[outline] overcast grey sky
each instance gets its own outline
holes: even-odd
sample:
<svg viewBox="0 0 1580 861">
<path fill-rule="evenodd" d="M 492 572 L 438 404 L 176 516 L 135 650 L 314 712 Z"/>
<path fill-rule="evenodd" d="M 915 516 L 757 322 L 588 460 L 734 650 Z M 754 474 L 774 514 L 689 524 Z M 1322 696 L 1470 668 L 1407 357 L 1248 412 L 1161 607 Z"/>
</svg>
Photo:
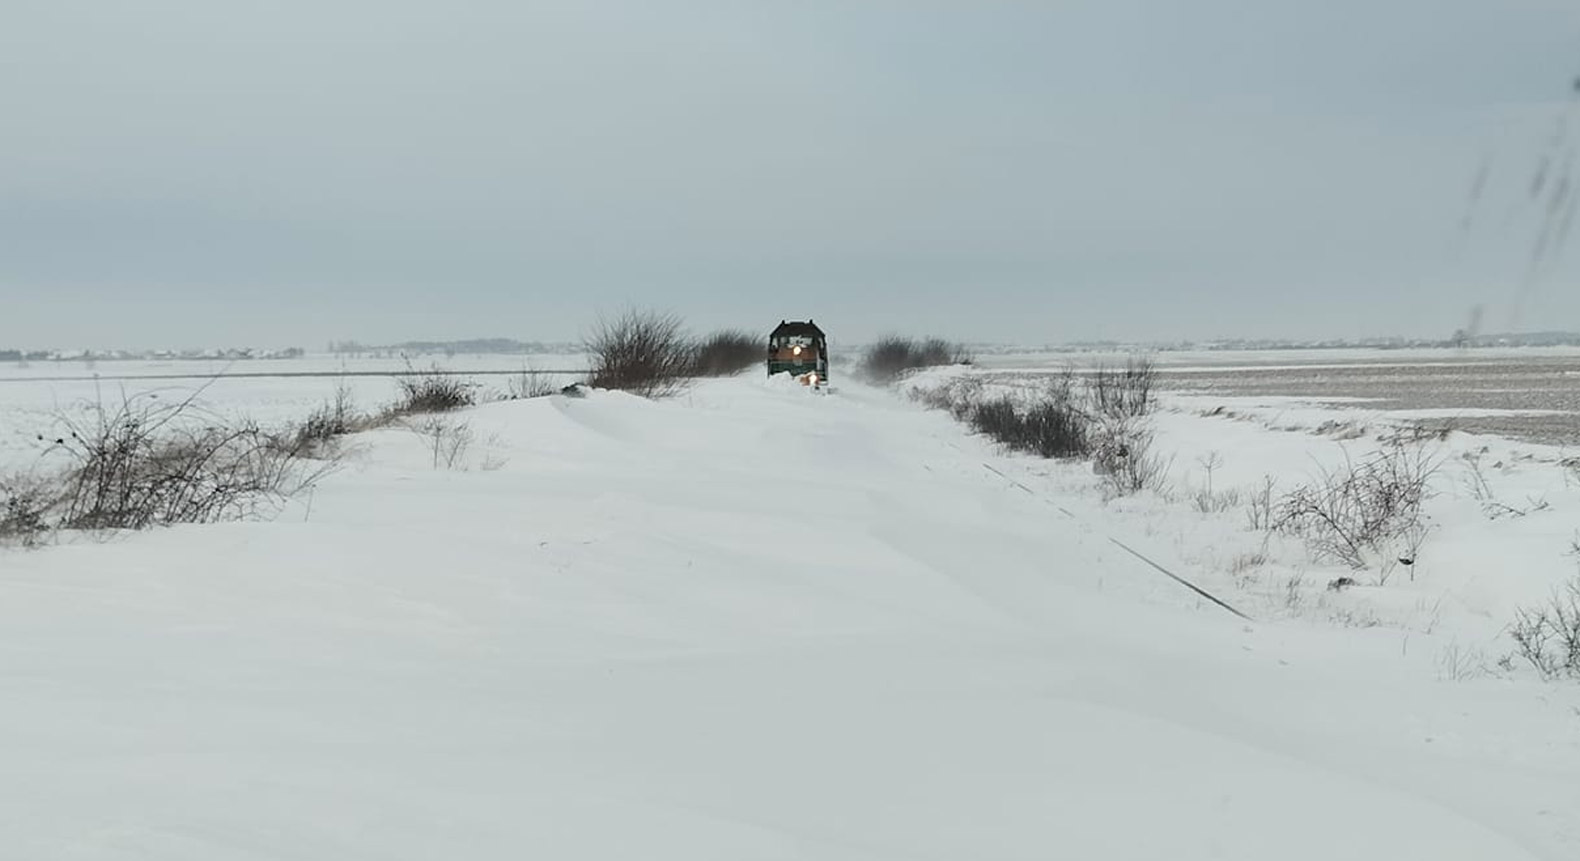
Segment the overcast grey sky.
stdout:
<svg viewBox="0 0 1580 861">
<path fill-rule="evenodd" d="M 1580 4 L 1571 0 L 712 0 L 257 0 L 0 0 L 0 346 L 321 345 L 330 338 L 577 337 L 597 313 L 639 303 L 678 311 L 699 328 L 812 316 L 847 340 L 894 329 L 1000 342 L 1253 336 L 1447 335 L 1484 302 L 1490 327 L 1580 328 L 1580 266 L 1566 258 L 1533 283 L 1514 318 L 1535 223 L 1521 195 L 1580 69 Z M 1467 192 L 1482 164 L 1490 164 L 1488 188 L 1466 232 Z"/>
</svg>

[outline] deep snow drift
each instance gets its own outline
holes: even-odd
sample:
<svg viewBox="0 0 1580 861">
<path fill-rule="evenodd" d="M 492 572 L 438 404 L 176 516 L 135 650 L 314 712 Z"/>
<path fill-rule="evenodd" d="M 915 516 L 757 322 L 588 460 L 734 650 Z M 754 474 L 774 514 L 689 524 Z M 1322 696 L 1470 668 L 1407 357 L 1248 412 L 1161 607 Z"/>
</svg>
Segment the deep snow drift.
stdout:
<svg viewBox="0 0 1580 861">
<path fill-rule="evenodd" d="M 658 404 L 614 393 L 492 404 L 464 413 L 477 435 L 467 470 L 435 470 L 418 437 L 396 429 L 356 436 L 348 467 L 271 522 L 172 529 L 32 551 L 0 550 L 0 762 L 0 844 L 15 858 L 300 859 L 996 859 L 1039 858 L 1302 859 L 1572 859 L 1580 856 L 1580 690 L 1519 679 L 1441 680 L 1432 634 L 1334 628 L 1272 618 L 1246 623 L 1201 600 L 1109 543 L 1116 521 L 1095 500 L 1023 491 L 983 466 L 1035 479 L 1026 462 L 1002 456 L 942 415 L 852 384 L 827 397 L 750 377 L 702 383 L 686 396 Z M 1173 546 L 1142 533 L 1119 536 L 1157 561 L 1186 570 Z"/>
</svg>

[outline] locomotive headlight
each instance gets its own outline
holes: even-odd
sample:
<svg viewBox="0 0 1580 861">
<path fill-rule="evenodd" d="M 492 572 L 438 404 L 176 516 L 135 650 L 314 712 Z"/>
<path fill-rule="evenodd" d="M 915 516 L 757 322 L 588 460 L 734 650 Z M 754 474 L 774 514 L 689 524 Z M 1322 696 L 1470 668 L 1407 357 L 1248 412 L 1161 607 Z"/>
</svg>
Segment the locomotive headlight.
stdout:
<svg viewBox="0 0 1580 861">
<path fill-rule="evenodd" d="M 799 356 L 802 351 L 802 347 L 798 345 L 793 347 L 792 351 L 793 355 Z"/>
<path fill-rule="evenodd" d="M 819 375 L 815 372 L 809 375 L 809 381 L 811 385 L 816 386 L 819 381 Z"/>
</svg>

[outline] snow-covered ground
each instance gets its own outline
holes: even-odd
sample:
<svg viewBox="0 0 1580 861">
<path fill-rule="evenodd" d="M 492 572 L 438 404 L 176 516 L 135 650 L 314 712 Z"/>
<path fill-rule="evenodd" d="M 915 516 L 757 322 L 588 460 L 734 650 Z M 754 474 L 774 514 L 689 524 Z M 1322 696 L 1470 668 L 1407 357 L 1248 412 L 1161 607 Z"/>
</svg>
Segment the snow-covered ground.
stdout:
<svg viewBox="0 0 1580 861">
<path fill-rule="evenodd" d="M 76 359 L 48 360 L 0 364 L 0 382 L 19 379 L 100 378 L 210 378 L 221 375 L 266 376 L 398 374 L 411 369 L 422 371 L 437 367 L 458 373 L 489 373 L 512 372 L 524 367 L 545 370 L 572 370 L 585 368 L 588 360 L 586 354 L 572 353 L 418 355 L 410 357 L 378 355 L 340 355 L 321 353 L 292 358 L 250 359 L 88 360 Z"/>
<path fill-rule="evenodd" d="M 1566 346 L 1542 347 L 1496 347 L 1457 349 L 1417 347 L 1393 349 L 1361 348 L 1335 348 L 1236 350 L 1181 349 L 1156 351 L 1148 354 L 1158 367 L 1173 372 L 1220 370 L 1227 367 L 1267 369 L 1282 367 L 1333 367 L 1419 365 L 1424 363 L 1469 365 L 1490 363 L 1544 361 L 1580 358 L 1580 347 Z M 1073 350 L 1052 348 L 1039 350 L 1005 347 L 997 349 L 975 351 L 975 363 L 978 367 L 999 370 L 1057 369 L 1068 366 L 1083 367 L 1124 364 L 1137 350 Z"/>
<path fill-rule="evenodd" d="M 1329 593 L 1330 569 L 1247 528 L 1242 510 L 1201 514 L 1187 498 L 1212 460 L 1215 489 L 1248 486 L 1269 472 L 1291 482 L 1342 446 L 1366 446 L 1383 415 L 1317 434 L 1332 408 L 1171 400 L 1154 421 L 1177 494 L 1105 500 L 1089 468 L 1005 455 L 938 412 L 850 382 L 826 398 L 749 373 L 659 403 L 611 392 L 489 404 L 465 412 L 476 440 L 461 469 L 435 469 L 418 436 L 393 427 L 354 438 L 346 467 L 268 522 L 183 527 L 25 551 L 0 549 L 0 763 L 0 846 L 26 859 L 765 858 L 1573 859 L 1580 856 L 1580 690 L 1495 667 L 1509 610 L 1575 570 L 1565 551 L 1580 502 L 1553 450 L 1450 437 L 1443 462 L 1488 445 L 1482 472 L 1510 505 L 1544 494 L 1546 509 L 1492 520 L 1447 470 L 1415 576 Z M 1199 583 L 1253 618 L 1247 622 L 1198 597 L 1109 539 Z"/>
<path fill-rule="evenodd" d="M 94 411 L 101 406 L 112 413 L 129 397 L 140 408 L 155 402 L 174 403 L 193 397 L 198 411 L 231 420 L 246 418 L 268 425 L 298 422 L 320 406 L 333 401 L 341 388 L 350 394 L 353 407 L 371 413 L 398 398 L 397 377 L 409 370 L 449 372 L 473 385 L 480 400 L 494 399 L 509 393 L 512 384 L 524 373 L 560 387 L 579 378 L 588 361 L 585 355 L 535 354 L 412 358 L 311 356 L 295 359 L 230 361 L 186 360 L 153 361 L 45 362 L 0 365 L 0 470 L 32 467 L 42 447 L 38 437 L 60 432 L 60 416 L 92 425 Z"/>
<path fill-rule="evenodd" d="M 1458 674 L 1489 672 L 1509 650 L 1505 627 L 1518 607 L 1539 603 L 1580 573 L 1580 451 L 1442 429 L 1469 415 L 1516 416 L 1532 411 L 1380 409 L 1362 400 L 1347 403 L 1274 396 L 1241 397 L 1163 392 L 1158 411 L 1144 423 L 1153 432 L 1152 455 L 1163 464 L 1162 491 L 1113 500 L 1093 518 L 1111 528 L 1149 536 L 1194 576 L 1236 592 L 1266 615 L 1298 616 L 1358 627 L 1381 626 L 1407 632 L 1448 632 L 1454 639 Z M 1312 556 L 1303 542 L 1249 528 L 1251 499 L 1270 488 L 1274 500 L 1347 465 L 1365 461 L 1401 433 L 1422 438 L 1406 447 L 1431 470 L 1423 522 L 1426 532 L 1412 567 L 1378 564 L 1361 572 Z M 1089 498 L 1102 492 L 1088 465 L 1018 459 L 1008 469 L 1023 483 L 1050 497 Z M 936 369 L 908 380 L 906 391 L 924 391 L 965 375 L 985 380 L 984 397 L 999 394 L 1035 399 L 1050 378 L 1025 370 L 976 369 Z M 1363 588 L 1335 592 L 1326 587 L 1341 576 L 1358 579 Z"/>
</svg>

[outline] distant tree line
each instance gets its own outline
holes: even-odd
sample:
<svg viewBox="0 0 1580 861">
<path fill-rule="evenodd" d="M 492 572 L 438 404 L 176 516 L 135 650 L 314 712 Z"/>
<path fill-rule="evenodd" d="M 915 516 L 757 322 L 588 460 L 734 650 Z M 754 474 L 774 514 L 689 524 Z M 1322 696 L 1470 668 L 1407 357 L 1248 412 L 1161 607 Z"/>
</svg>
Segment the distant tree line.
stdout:
<svg viewBox="0 0 1580 861">
<path fill-rule="evenodd" d="M 49 353 L 42 351 L 0 350 L 0 362 L 17 362 L 39 360 L 48 359 Z"/>
<path fill-rule="evenodd" d="M 482 355 L 514 355 L 558 352 L 567 353 L 580 351 L 582 345 L 571 343 L 553 343 L 534 341 L 521 341 L 505 338 L 479 338 L 448 341 L 409 341 L 379 346 L 363 344 L 354 340 L 332 341 L 328 344 L 328 352 L 335 355 L 360 356 L 364 355 L 437 354 L 452 356 L 459 354 Z"/>
<path fill-rule="evenodd" d="M 217 350 L 122 350 L 100 351 L 93 350 L 67 351 L 0 349 L 0 362 L 55 361 L 73 361 L 92 362 L 100 360 L 169 360 L 178 359 L 201 360 L 228 359 L 293 359 L 305 356 L 305 351 L 298 346 L 279 350 L 257 350 L 249 348 L 232 348 Z"/>
</svg>

